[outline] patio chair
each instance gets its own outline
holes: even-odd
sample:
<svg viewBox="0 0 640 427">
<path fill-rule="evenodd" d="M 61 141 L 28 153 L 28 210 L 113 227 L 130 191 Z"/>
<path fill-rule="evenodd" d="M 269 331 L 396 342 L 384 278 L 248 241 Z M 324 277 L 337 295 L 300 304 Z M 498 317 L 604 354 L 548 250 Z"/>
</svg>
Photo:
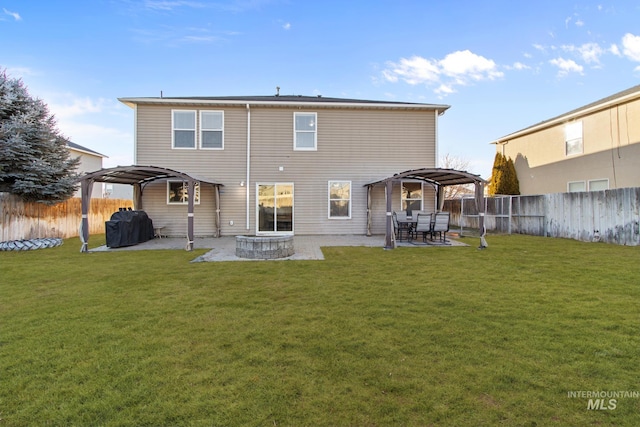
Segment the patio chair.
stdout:
<svg viewBox="0 0 640 427">
<path fill-rule="evenodd" d="M 415 229 L 416 234 L 422 233 L 423 242 L 426 242 L 426 238 L 428 233 L 433 239 L 432 224 L 432 214 L 419 213 L 417 217 L 417 221 Z"/>
<path fill-rule="evenodd" d="M 440 241 L 444 243 L 446 242 L 446 234 L 449 230 L 449 226 L 450 212 L 436 212 L 435 215 L 433 227 L 432 232 L 432 236 L 435 236 L 436 233 L 439 233 Z"/>
<path fill-rule="evenodd" d="M 407 237 L 408 239 L 408 229 L 404 227 L 401 227 L 398 221 L 397 214 L 395 211 L 392 214 L 393 225 L 395 234 L 396 240 L 402 240 L 402 235 L 403 231 L 407 233 Z"/>
</svg>

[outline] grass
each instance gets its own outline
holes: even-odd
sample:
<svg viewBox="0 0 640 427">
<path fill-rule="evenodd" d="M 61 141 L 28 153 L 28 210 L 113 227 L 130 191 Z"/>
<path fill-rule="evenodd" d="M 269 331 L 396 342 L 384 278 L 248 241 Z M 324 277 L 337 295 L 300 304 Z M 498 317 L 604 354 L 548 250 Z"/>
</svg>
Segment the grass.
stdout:
<svg viewBox="0 0 640 427">
<path fill-rule="evenodd" d="M 148 251 L 80 254 L 78 239 L 68 239 L 62 247 L 30 252 L 0 254 L 0 426 L 66 425 L 117 426 L 324 426 L 352 425 L 515 426 L 640 426 L 640 398 L 618 398 L 615 410 L 587 410 L 588 398 L 568 398 L 569 391 L 640 391 L 639 334 L 640 248 L 513 235 L 489 237 L 490 248 L 481 252 L 472 247 L 440 248 L 324 248 L 326 261 L 233 262 L 189 263 L 204 251 Z"/>
</svg>

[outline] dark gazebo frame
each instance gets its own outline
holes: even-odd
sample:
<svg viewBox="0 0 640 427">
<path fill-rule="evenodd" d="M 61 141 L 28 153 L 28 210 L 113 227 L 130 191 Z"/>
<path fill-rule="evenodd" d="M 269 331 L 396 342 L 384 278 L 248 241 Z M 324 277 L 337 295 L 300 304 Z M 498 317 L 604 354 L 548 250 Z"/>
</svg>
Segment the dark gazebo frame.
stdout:
<svg viewBox="0 0 640 427">
<path fill-rule="evenodd" d="M 471 184 L 475 184 L 475 198 L 479 213 L 480 245 L 483 248 L 487 246 L 485 239 L 486 231 L 484 221 L 486 211 L 486 207 L 484 197 L 484 188 L 487 182 L 478 175 L 472 174 L 468 172 L 451 169 L 435 168 L 418 169 L 408 170 L 383 179 L 366 184 L 367 190 L 367 235 L 371 235 L 371 191 L 374 186 L 379 185 L 385 185 L 386 203 L 386 226 L 385 249 L 395 249 L 395 241 L 393 231 L 392 219 L 393 183 L 409 179 L 427 182 L 436 188 L 437 202 L 437 210 L 442 210 L 444 199 L 444 194 L 443 187 L 452 185 Z"/>
<path fill-rule="evenodd" d="M 216 236 L 220 236 L 220 193 L 219 189 L 223 184 L 204 178 L 196 177 L 187 173 L 161 167 L 131 165 L 133 166 L 121 166 L 90 172 L 80 177 L 76 182 L 80 183 L 81 187 L 82 219 L 80 233 L 82 244 L 81 252 L 88 252 L 89 228 L 88 214 L 90 208 L 91 194 L 94 182 L 101 182 L 115 184 L 126 184 L 133 185 L 134 203 L 134 209 L 138 210 L 142 209 L 142 193 L 145 185 L 153 181 L 164 179 L 179 179 L 188 183 L 187 226 L 187 241 L 186 250 L 192 250 L 194 241 L 194 191 L 196 183 L 209 184 L 215 188 L 216 218 Z"/>
</svg>

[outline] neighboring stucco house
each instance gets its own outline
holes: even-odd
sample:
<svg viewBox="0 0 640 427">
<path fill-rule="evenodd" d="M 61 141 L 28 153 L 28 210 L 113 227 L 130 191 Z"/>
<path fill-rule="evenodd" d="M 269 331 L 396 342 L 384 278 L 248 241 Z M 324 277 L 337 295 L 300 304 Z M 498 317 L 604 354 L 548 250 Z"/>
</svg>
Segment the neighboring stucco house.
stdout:
<svg viewBox="0 0 640 427">
<path fill-rule="evenodd" d="M 80 157 L 80 162 L 76 171 L 81 175 L 84 173 L 102 169 L 103 159 L 109 157 L 81 145 L 68 141 L 67 145 L 71 158 Z M 131 185 L 95 183 L 91 194 L 93 198 L 132 199 L 132 192 Z M 74 197 L 81 197 L 80 188 L 75 193 Z"/>
<path fill-rule="evenodd" d="M 373 187 L 369 195 L 367 184 L 406 170 L 437 166 L 437 119 L 448 109 L 448 105 L 358 100 L 320 97 L 274 95 L 245 97 L 123 98 L 119 100 L 135 110 L 135 164 L 169 168 L 221 184 L 218 205 L 216 187 L 203 184 L 196 189 L 194 219 L 196 236 L 216 235 L 216 214 L 220 215 L 220 235 L 255 234 L 363 234 L 369 230 L 376 234 L 384 234 L 386 223 L 385 186 Z M 186 188 L 181 181 L 152 181 L 142 187 L 142 207 L 157 225 L 164 226 L 163 234 L 184 236 L 187 221 L 185 216 Z M 396 211 L 407 208 L 434 211 L 436 200 L 432 186 L 420 181 L 409 180 L 394 184 L 393 206 Z"/>
<path fill-rule="evenodd" d="M 640 186 L 640 84 L 608 97 L 503 137 L 493 142 L 497 150 L 514 161 L 520 187 L 520 193 L 524 195 L 566 192 L 591 191 Z"/>
</svg>

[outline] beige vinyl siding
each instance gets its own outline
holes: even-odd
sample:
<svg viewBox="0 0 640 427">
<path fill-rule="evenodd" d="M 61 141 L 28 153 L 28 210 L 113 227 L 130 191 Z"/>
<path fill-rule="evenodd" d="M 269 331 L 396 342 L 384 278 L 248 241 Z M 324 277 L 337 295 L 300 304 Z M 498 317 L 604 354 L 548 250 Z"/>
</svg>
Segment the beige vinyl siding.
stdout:
<svg viewBox="0 0 640 427">
<path fill-rule="evenodd" d="M 294 183 L 294 233 L 299 234 L 365 234 L 367 226 L 367 190 L 365 184 L 413 168 L 435 167 L 435 111 L 376 109 L 251 107 L 251 181 L 242 188 L 239 183 L 246 180 L 247 112 L 246 107 L 201 107 L 164 105 L 160 106 L 137 105 L 137 164 L 166 167 L 221 182 L 221 235 L 256 234 L 256 183 Z M 187 110 L 224 110 L 224 150 L 172 150 L 171 145 L 171 111 L 180 108 Z M 150 216 L 168 226 L 167 234 L 180 234 L 186 227 L 186 208 L 166 205 L 166 182 L 157 189 L 155 184 L 144 188 L 144 210 L 150 209 Z M 317 151 L 298 151 L 293 149 L 293 128 L 294 112 L 317 112 Z M 352 181 L 352 218 L 345 220 L 328 219 L 328 181 Z M 195 235 L 207 235 L 212 228 L 214 211 L 212 187 L 203 185 L 203 190 L 211 191 L 210 197 L 204 193 L 195 213 Z M 379 235 L 385 232 L 385 198 L 383 185 L 373 189 L 372 232 Z M 246 229 L 246 190 L 250 191 L 249 214 L 250 230 Z M 394 209 L 400 209 L 400 193 L 398 187 L 394 192 Z"/>
<path fill-rule="evenodd" d="M 176 237 L 186 237 L 187 233 L 187 205 L 167 204 L 167 186 L 166 181 L 158 181 L 148 184 L 143 191 L 143 209 L 153 221 L 154 226 L 164 226 L 162 232 L 164 235 Z M 210 185 L 201 185 L 200 194 L 200 204 L 194 205 L 194 235 L 201 237 L 215 235 L 215 196 L 213 187 Z"/>
<path fill-rule="evenodd" d="M 253 108 L 251 119 L 252 136 L 251 145 L 252 182 L 272 182 L 294 182 L 294 230 L 296 234 L 362 234 L 366 232 L 367 216 L 367 192 L 365 184 L 407 169 L 433 166 L 435 162 L 434 124 L 435 116 L 433 112 L 404 112 L 373 110 L 304 109 L 299 111 L 317 112 L 318 151 L 293 151 L 293 114 L 297 109 Z M 327 183 L 334 180 L 352 181 L 352 217 L 348 220 L 328 219 Z M 384 206 L 374 206 L 374 216 L 384 217 Z M 252 198 L 252 214 L 251 227 L 255 230 L 255 199 Z M 379 227 L 378 233 L 385 231 Z M 428 140 L 425 135 L 432 135 Z M 381 195 L 376 195 L 377 202 Z"/>
<path fill-rule="evenodd" d="M 247 114 L 245 108 L 225 108 L 224 136 L 225 144 L 224 150 L 176 150 L 171 148 L 171 111 L 179 107 L 138 105 L 137 110 L 138 123 L 137 136 L 138 164 L 166 167 L 225 184 L 221 189 L 221 222 L 223 235 L 243 234 L 247 232 L 245 225 L 246 187 L 240 187 L 240 183 L 246 179 L 246 156 Z M 164 197 L 164 206 L 157 207 L 168 211 L 167 223 L 175 211 L 176 206 L 166 206 L 166 189 L 163 196 L 154 195 L 154 199 Z M 196 207 L 195 218 L 195 236 L 203 235 L 199 225 L 198 207 Z M 209 202 L 204 197 L 200 204 L 214 203 L 213 195 Z M 206 184 L 203 188 L 212 188 Z M 233 220 L 234 226 L 228 225 Z M 192 106 L 183 109 L 194 109 Z M 147 195 L 145 191 L 145 203 Z"/>
</svg>

